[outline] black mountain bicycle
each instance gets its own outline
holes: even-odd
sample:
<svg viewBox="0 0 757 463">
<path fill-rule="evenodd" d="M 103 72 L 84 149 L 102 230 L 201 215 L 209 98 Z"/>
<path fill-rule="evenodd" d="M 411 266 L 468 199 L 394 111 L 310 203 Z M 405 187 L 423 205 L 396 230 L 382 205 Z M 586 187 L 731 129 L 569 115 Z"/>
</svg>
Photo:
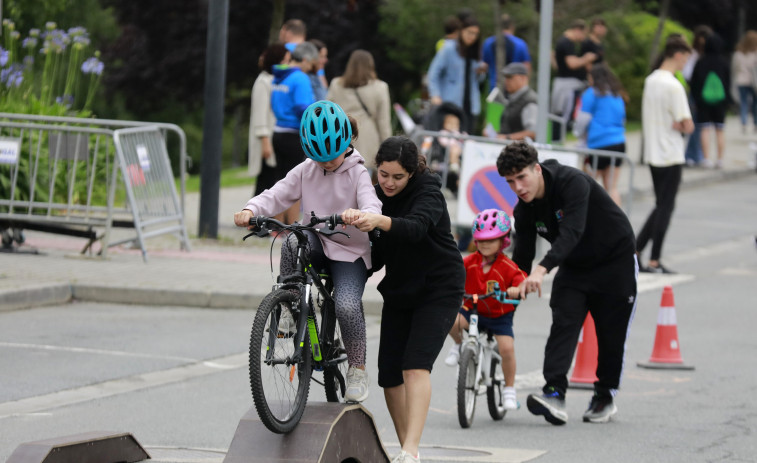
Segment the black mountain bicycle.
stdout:
<svg viewBox="0 0 757 463">
<path fill-rule="evenodd" d="M 257 229 L 245 236 L 268 236 L 271 230 L 291 233 L 297 238 L 296 257 L 296 272 L 290 275 L 280 275 L 272 290 L 263 300 L 258 308 L 252 327 L 249 356 L 249 374 L 254 405 L 261 420 L 268 429 L 276 433 L 287 433 L 296 427 L 305 409 L 311 379 L 323 385 L 329 402 L 338 402 L 344 399 L 347 358 L 336 316 L 333 295 L 333 282 L 327 273 L 313 267 L 309 256 L 307 231 L 328 236 L 338 234 L 349 235 L 333 228 L 343 223 L 339 214 L 319 218 L 312 211 L 308 225 L 296 223 L 288 225 L 269 217 L 258 216 L 250 219 L 250 224 Z M 313 370 L 323 371 L 323 383 L 312 377 Z M 315 286 L 315 303 L 313 297 L 312 286 Z M 320 312 L 320 330 L 317 316 Z M 315 228 L 321 224 L 327 224 L 322 228 Z"/>
</svg>

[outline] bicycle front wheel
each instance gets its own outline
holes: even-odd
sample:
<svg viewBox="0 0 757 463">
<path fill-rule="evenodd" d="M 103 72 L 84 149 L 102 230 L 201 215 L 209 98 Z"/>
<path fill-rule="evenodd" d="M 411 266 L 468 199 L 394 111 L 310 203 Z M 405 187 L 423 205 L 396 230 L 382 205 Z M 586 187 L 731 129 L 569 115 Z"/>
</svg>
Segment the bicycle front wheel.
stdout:
<svg viewBox="0 0 757 463">
<path fill-rule="evenodd" d="M 305 334 L 301 360 L 295 364 L 291 362 L 295 349 L 296 332 L 299 312 L 290 310 L 298 304 L 298 297 L 289 290 L 275 290 L 266 296 L 259 307 L 254 320 L 251 334 L 249 360 L 249 375 L 254 405 L 261 420 L 268 429 L 276 433 L 288 433 L 297 425 L 303 414 L 307 399 L 312 371 L 309 336 Z"/>
<path fill-rule="evenodd" d="M 472 424 L 475 412 L 475 408 L 478 389 L 478 379 L 476 376 L 476 357 L 477 353 L 475 349 L 469 347 L 462 350 L 460 358 L 458 374 L 457 395 L 458 420 L 462 428 L 469 428 Z"/>
<path fill-rule="evenodd" d="M 501 368 L 501 361 L 492 356 L 490 371 L 491 386 L 487 387 L 487 402 L 490 415 L 494 420 L 499 420 L 503 419 L 506 413 L 503 396 L 504 379 L 504 375 Z"/>
</svg>

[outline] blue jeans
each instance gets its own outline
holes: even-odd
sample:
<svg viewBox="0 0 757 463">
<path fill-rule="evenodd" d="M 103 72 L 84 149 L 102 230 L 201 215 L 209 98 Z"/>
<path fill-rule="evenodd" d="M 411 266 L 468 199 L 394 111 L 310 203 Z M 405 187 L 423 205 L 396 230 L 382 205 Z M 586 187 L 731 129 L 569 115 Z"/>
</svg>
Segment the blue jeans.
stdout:
<svg viewBox="0 0 757 463">
<path fill-rule="evenodd" d="M 747 124 L 749 110 L 751 105 L 752 118 L 754 126 L 757 126 L 757 95 L 754 88 L 750 86 L 738 86 L 740 106 L 740 118 L 742 126 L 746 126 Z"/>
<path fill-rule="evenodd" d="M 694 124 L 694 132 L 690 135 L 685 153 L 685 157 L 686 161 L 691 161 L 697 164 L 703 160 L 703 155 L 701 145 L 701 130 L 698 124 Z M 697 123 L 697 118 L 696 109 L 692 98 L 689 96 L 689 102 L 691 110 L 693 121 Z"/>
</svg>

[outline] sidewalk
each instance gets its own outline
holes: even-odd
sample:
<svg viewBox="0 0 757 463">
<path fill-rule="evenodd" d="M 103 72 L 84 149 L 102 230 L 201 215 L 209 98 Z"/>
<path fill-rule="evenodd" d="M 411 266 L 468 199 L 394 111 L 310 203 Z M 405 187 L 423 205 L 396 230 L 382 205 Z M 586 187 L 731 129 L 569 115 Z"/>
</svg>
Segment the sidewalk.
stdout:
<svg viewBox="0 0 757 463">
<path fill-rule="evenodd" d="M 21 250 L 37 250 L 40 254 L 0 253 L 0 311 L 62 303 L 72 300 L 218 308 L 256 308 L 260 301 L 270 290 L 275 278 L 271 274 L 269 254 L 271 246 L 271 239 L 252 238 L 243 243 L 244 230 L 231 226 L 233 213 L 240 210 L 250 196 L 251 186 L 222 189 L 219 207 L 219 240 L 192 239 L 192 252 L 179 251 L 179 241 L 171 237 L 158 237 L 147 241 L 149 262 L 144 264 L 139 250 L 120 247 L 111 249 L 107 258 L 83 256 L 79 253 L 85 244 L 85 240 L 35 232 L 26 232 L 27 241 Z M 720 182 L 755 174 L 755 154 L 749 145 L 757 142 L 757 134 L 742 134 L 738 119 L 731 117 L 726 124 L 726 152 L 723 169 L 685 168 L 681 188 L 692 188 L 713 182 Z M 651 178 L 647 167 L 638 165 L 640 136 L 637 132 L 628 135 L 627 152 L 636 162 L 632 193 L 634 198 L 652 194 Z M 375 287 L 383 276 L 383 271 L 369 279 L 364 296 L 366 313 L 379 314 L 383 300 Z M 186 197 L 186 222 L 191 236 L 197 236 L 199 195 L 195 193 Z M 625 167 L 620 182 L 620 192 L 628 192 L 630 168 Z M 277 274 L 279 250 L 277 246 L 273 250 L 273 267 Z M 457 203 L 451 199 L 448 205 L 453 221 Z"/>
</svg>

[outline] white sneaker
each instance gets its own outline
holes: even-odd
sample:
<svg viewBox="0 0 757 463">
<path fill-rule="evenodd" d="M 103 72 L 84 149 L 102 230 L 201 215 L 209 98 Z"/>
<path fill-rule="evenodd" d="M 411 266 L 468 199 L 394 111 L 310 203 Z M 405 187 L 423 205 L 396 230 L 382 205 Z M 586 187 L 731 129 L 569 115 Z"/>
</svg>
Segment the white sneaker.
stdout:
<svg viewBox="0 0 757 463">
<path fill-rule="evenodd" d="M 450 349 L 446 358 L 445 359 L 445 364 L 450 367 L 458 365 L 459 361 L 460 351 L 460 344 L 454 344 Z"/>
<path fill-rule="evenodd" d="M 280 337 L 285 336 L 287 337 L 293 335 L 296 331 L 296 325 L 290 309 L 287 304 L 282 304 L 281 313 L 278 326 L 279 332 Z"/>
<path fill-rule="evenodd" d="M 369 382 L 370 384 L 368 373 L 364 370 L 351 366 L 350 366 L 347 373 L 346 384 L 345 401 L 350 402 L 363 402 L 369 395 Z"/>
<path fill-rule="evenodd" d="M 393 459 L 392 459 L 391 463 L 420 463 L 419 453 L 417 457 L 415 457 L 403 450 Z"/>
<path fill-rule="evenodd" d="M 516 395 L 516 391 L 514 387 L 503 387 L 503 405 L 506 410 L 518 410 L 518 405 Z"/>
</svg>

